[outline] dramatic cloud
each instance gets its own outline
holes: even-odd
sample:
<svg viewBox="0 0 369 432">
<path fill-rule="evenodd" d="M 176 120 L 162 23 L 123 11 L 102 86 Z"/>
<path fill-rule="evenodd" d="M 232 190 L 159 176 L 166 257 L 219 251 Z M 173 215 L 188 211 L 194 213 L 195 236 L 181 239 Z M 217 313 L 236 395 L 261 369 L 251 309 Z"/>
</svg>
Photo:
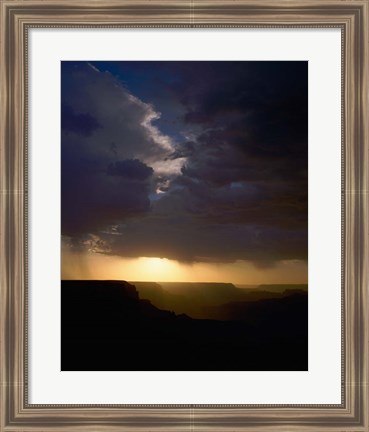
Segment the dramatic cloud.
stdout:
<svg viewBox="0 0 369 432">
<path fill-rule="evenodd" d="M 142 181 L 147 179 L 153 174 L 154 170 L 138 160 L 139 159 L 130 159 L 122 161 L 117 161 L 108 165 L 107 174 L 113 176 L 119 176 L 131 180 L 140 180 Z"/>
<path fill-rule="evenodd" d="M 62 148 L 62 213 L 63 232 L 76 240 L 87 234 L 95 235 L 108 253 L 124 256 L 155 256 L 188 261 L 224 262 L 248 259 L 260 266 L 272 265 L 276 260 L 307 260 L 307 138 L 307 62 L 106 62 L 94 64 L 94 69 L 85 63 L 65 63 L 63 75 Z"/>
<path fill-rule="evenodd" d="M 151 105 L 143 102 L 134 96 L 110 74 L 100 72 L 87 63 L 65 62 L 62 68 L 62 110 L 61 114 L 62 134 L 62 234 L 76 237 L 91 233 L 96 233 L 110 225 L 123 221 L 134 216 L 144 214 L 150 210 L 149 196 L 162 181 L 160 165 L 175 149 L 169 137 L 161 133 L 151 122 L 161 116 Z M 180 170 L 178 161 L 172 161 L 162 170 L 165 175 L 171 177 Z M 156 167 L 156 180 L 153 167 Z"/>
<path fill-rule="evenodd" d="M 101 126 L 93 116 L 87 113 L 76 114 L 69 105 L 62 104 L 61 111 L 61 117 L 62 121 L 61 126 L 62 130 L 68 132 L 73 132 L 85 136 L 91 136 L 93 132 L 97 130 Z"/>
</svg>

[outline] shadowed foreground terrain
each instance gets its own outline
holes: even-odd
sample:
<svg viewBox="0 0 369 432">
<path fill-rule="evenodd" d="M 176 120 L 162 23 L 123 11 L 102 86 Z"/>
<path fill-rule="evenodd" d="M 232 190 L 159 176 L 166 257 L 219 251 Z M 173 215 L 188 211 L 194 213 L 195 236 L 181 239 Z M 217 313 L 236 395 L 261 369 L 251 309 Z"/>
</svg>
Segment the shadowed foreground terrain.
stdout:
<svg viewBox="0 0 369 432">
<path fill-rule="evenodd" d="M 223 296 L 218 293 L 218 301 L 198 303 L 194 309 L 195 314 L 203 312 L 213 319 L 200 319 L 158 308 L 149 300 L 142 298 L 143 294 L 138 292 L 135 285 L 122 281 L 68 281 L 61 282 L 61 337 L 62 341 L 61 354 L 62 370 L 149 371 L 232 371 L 287 371 L 308 369 L 308 299 L 306 290 L 293 289 L 288 292 L 281 290 L 273 297 L 268 294 L 237 294 L 239 298 Z M 179 305 L 181 293 L 166 296 L 152 283 L 150 289 L 157 288 L 162 303 Z M 222 291 L 235 288 L 232 284 L 220 284 Z"/>
</svg>

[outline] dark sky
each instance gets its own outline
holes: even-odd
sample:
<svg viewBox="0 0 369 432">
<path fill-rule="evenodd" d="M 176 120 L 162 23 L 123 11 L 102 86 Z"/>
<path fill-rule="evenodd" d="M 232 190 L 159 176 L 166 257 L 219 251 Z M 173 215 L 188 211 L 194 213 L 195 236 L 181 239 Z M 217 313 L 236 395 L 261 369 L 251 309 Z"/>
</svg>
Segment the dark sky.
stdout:
<svg viewBox="0 0 369 432">
<path fill-rule="evenodd" d="M 156 62 L 62 62 L 61 113 L 62 236 L 70 247 L 127 257 L 162 257 L 187 262 L 227 262 L 245 260 L 266 268 L 281 260 L 307 260 L 308 148 L 308 62 Z"/>
</svg>

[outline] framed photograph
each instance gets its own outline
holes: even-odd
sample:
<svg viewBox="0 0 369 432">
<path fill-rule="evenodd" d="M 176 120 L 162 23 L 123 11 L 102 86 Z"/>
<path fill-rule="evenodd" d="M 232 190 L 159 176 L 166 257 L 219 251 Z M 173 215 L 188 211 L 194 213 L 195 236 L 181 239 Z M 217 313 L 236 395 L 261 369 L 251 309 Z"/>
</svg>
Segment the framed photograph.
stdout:
<svg viewBox="0 0 369 432">
<path fill-rule="evenodd" d="M 1 10 L 1 340 L 1 431 L 76 430 L 166 430 L 170 431 L 307 430 L 369 431 L 368 372 L 368 123 L 368 0 L 340 1 L 271 2 L 260 0 L 212 1 L 139 0 L 131 1 L 0 0 Z"/>
</svg>

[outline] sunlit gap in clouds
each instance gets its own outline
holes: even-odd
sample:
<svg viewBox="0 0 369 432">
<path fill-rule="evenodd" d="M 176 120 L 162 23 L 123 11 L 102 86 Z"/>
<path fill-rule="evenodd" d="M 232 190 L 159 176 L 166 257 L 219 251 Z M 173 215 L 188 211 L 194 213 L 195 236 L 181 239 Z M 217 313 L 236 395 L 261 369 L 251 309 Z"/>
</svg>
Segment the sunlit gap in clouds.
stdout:
<svg viewBox="0 0 369 432">
<path fill-rule="evenodd" d="M 259 268 L 249 261 L 240 260 L 230 263 L 184 262 L 156 257 L 145 257 L 129 258 L 97 253 L 75 252 L 63 252 L 62 259 L 62 279 L 95 279 L 139 281 L 176 282 L 227 282 L 238 284 L 297 283 L 307 283 L 307 261 L 289 260 L 280 261 L 266 271 L 265 268 Z"/>
</svg>

